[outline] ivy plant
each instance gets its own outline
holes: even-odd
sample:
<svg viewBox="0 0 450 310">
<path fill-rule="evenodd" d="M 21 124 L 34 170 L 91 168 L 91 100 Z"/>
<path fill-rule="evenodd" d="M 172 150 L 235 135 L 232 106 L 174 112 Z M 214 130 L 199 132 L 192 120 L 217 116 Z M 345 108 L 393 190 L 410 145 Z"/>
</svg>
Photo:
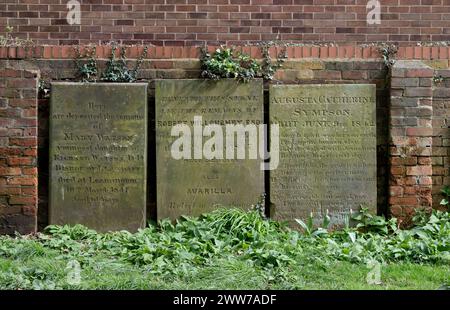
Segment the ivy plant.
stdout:
<svg viewBox="0 0 450 310">
<path fill-rule="evenodd" d="M 275 63 L 272 60 L 270 53 L 270 44 L 264 44 L 259 48 L 261 48 L 261 52 L 263 57 L 263 62 L 262 60 L 261 69 L 262 77 L 266 80 L 273 80 L 276 71 L 282 67 L 287 58 L 287 56 L 286 49 L 284 49 L 277 55 Z"/>
<path fill-rule="evenodd" d="M 96 82 L 98 79 L 103 82 L 111 82 L 128 83 L 136 81 L 138 72 L 142 64 L 143 60 L 147 55 L 148 50 L 145 46 L 143 52 L 136 61 L 134 68 L 129 68 L 127 65 L 127 61 L 125 56 L 126 50 L 125 46 L 121 48 L 119 58 L 116 57 L 116 52 L 118 48 L 116 44 L 112 44 L 111 53 L 103 71 L 100 75 L 100 70 L 95 56 L 96 52 L 95 47 L 85 49 L 84 53 L 81 53 L 79 47 L 76 47 L 76 56 L 75 61 L 78 71 L 80 77 L 83 82 Z"/>
<path fill-rule="evenodd" d="M 275 73 L 281 67 L 285 59 L 285 53 L 282 57 L 278 57 L 276 63 L 272 63 L 269 52 L 269 48 L 265 46 L 260 47 L 264 58 L 260 65 L 257 60 L 246 54 L 236 50 L 234 47 L 226 47 L 222 46 L 215 50 L 212 54 L 208 52 L 206 48 L 201 49 L 201 67 L 202 71 L 201 76 L 204 78 L 213 79 L 217 80 L 223 78 L 230 78 L 239 80 L 245 82 L 255 78 L 262 78 L 266 80 L 272 80 Z"/>
<path fill-rule="evenodd" d="M 96 47 L 85 47 L 83 54 L 80 50 L 79 46 L 76 46 L 75 49 L 76 55 L 75 62 L 78 72 L 79 76 L 83 82 L 95 82 L 97 78 L 98 72 L 98 67 L 97 60 L 95 56 L 96 52 Z M 82 59 L 88 59 L 85 61 Z"/>
<path fill-rule="evenodd" d="M 145 47 L 143 53 L 138 59 L 134 68 L 132 69 L 128 68 L 125 55 L 126 51 L 126 47 L 122 47 L 120 51 L 120 55 L 119 59 L 116 58 L 116 54 L 117 46 L 113 45 L 111 50 L 111 54 L 109 59 L 106 64 L 106 68 L 103 72 L 101 76 L 101 80 L 107 82 L 121 82 L 128 83 L 136 81 L 138 71 L 141 65 L 143 60 L 147 55 L 147 47 Z"/>
<path fill-rule="evenodd" d="M 396 45 L 392 44 L 388 44 L 384 43 L 379 47 L 379 51 L 383 59 L 384 64 L 387 68 L 391 68 L 395 63 L 396 62 L 395 57 L 398 51 L 398 47 Z"/>
<path fill-rule="evenodd" d="M 248 55 L 239 52 L 232 48 L 220 47 L 212 55 L 204 49 L 202 51 L 202 56 L 201 60 L 202 66 L 202 77 L 216 80 L 222 78 L 232 78 L 241 80 L 245 82 L 256 77 L 261 68 L 257 62 Z"/>
</svg>

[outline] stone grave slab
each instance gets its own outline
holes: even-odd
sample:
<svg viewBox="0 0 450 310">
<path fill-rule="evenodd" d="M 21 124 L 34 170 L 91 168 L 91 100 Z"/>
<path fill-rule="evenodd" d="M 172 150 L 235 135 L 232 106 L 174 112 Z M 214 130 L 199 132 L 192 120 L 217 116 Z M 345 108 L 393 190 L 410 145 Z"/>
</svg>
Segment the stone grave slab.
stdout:
<svg viewBox="0 0 450 310">
<path fill-rule="evenodd" d="M 350 213 L 358 210 L 361 205 L 367 207 L 376 213 L 377 198 L 376 193 L 376 90 L 375 85 L 365 84 L 324 84 L 320 85 L 270 85 L 270 122 L 279 125 L 280 135 L 280 158 L 278 168 L 270 172 L 270 186 L 271 214 L 275 219 L 288 221 L 295 227 L 294 218 L 305 220 L 312 214 L 316 226 L 320 226 L 326 213 L 330 216 L 332 227 L 342 227 L 348 219 Z"/>
<path fill-rule="evenodd" d="M 120 230 L 134 231 L 145 226 L 146 220 L 147 115 L 147 83 L 124 84 L 120 83 L 52 83 L 50 114 L 50 197 L 49 216 L 50 224 L 81 224 L 101 232 Z"/>
<path fill-rule="evenodd" d="M 212 143 L 211 138 L 221 136 L 226 141 L 227 125 L 257 126 L 263 123 L 263 85 L 261 80 L 254 80 L 247 83 L 240 83 L 232 79 L 216 81 L 193 79 L 189 80 L 156 80 L 156 148 L 157 170 L 157 219 L 175 219 L 182 215 L 196 216 L 221 207 L 234 207 L 248 209 L 259 200 L 264 191 L 264 171 L 260 168 L 261 160 L 250 158 L 248 148 L 250 139 L 245 139 L 245 143 L 239 144 L 245 148 L 245 157 L 238 158 L 238 136 L 233 134 L 235 143 L 229 148 L 224 145 L 221 152 L 219 144 Z M 181 137 L 187 138 L 185 145 L 187 152 L 181 158 L 172 152 L 174 144 Z M 172 136 L 172 129 L 177 126 L 190 130 L 190 138 L 180 132 Z M 209 125 L 220 127 L 216 131 L 212 131 L 199 142 L 195 137 L 202 136 Z M 234 157 L 226 154 L 228 150 L 234 151 L 233 146 L 236 150 Z M 206 155 L 205 150 L 217 150 L 213 155 Z M 178 144 L 178 150 L 186 150 Z"/>
</svg>

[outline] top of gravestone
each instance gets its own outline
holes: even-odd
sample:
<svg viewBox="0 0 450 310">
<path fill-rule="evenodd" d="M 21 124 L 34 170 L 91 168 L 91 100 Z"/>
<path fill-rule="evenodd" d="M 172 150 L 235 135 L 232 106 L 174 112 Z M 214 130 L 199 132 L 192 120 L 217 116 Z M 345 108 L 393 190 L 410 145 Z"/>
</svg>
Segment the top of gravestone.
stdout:
<svg viewBox="0 0 450 310">
<path fill-rule="evenodd" d="M 183 81 L 187 80 L 187 81 L 191 80 L 202 81 L 233 81 L 240 82 L 239 79 L 231 78 L 210 79 L 204 78 L 194 78 L 176 79 L 166 79 L 160 78 L 162 79 L 153 79 L 156 81 L 178 81 L 182 80 Z M 254 78 L 252 79 L 248 80 L 250 81 L 264 80 L 261 78 Z"/>
<path fill-rule="evenodd" d="M 138 86 L 144 86 L 142 85 L 148 86 L 148 83 L 146 82 L 127 83 L 111 82 L 73 82 L 69 81 L 71 82 L 51 82 L 52 85 L 90 85 L 115 86 L 119 85 Z"/>
<path fill-rule="evenodd" d="M 238 79 L 230 78 L 213 79 L 199 78 L 193 78 L 189 79 L 155 79 L 154 81 L 158 83 L 159 82 L 168 82 L 187 81 L 203 81 L 206 83 L 210 83 L 228 81 L 233 81 L 237 83 L 244 84 L 254 82 L 258 82 L 263 80 L 262 78 L 258 78 L 250 79 L 249 81 L 243 82 Z"/>
<path fill-rule="evenodd" d="M 285 87 L 292 88 L 307 88 L 312 86 L 317 87 L 331 88 L 340 87 L 360 87 L 363 85 L 374 87 L 376 86 L 376 84 L 370 83 L 351 84 L 345 83 L 347 84 L 342 84 L 338 83 L 340 84 L 269 84 L 269 88 L 275 88 L 280 86 L 283 88 L 287 88 Z"/>
</svg>

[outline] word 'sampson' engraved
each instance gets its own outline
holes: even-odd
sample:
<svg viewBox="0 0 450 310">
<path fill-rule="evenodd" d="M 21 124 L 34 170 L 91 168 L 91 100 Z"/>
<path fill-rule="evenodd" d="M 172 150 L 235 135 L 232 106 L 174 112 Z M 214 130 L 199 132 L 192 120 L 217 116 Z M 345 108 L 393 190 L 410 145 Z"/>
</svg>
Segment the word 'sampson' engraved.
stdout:
<svg viewBox="0 0 450 310">
<path fill-rule="evenodd" d="M 50 223 L 55 224 L 81 224 L 102 231 L 127 229 L 133 231 L 145 225 L 146 177 L 146 130 L 147 126 L 146 109 L 146 84 L 94 84 L 90 85 L 73 83 L 53 83 L 50 119 L 51 134 L 50 157 L 51 176 L 50 183 Z"/>
<path fill-rule="evenodd" d="M 292 221 L 296 218 L 307 218 L 312 211 L 317 225 L 321 223 L 328 209 L 332 226 L 342 226 L 351 209 L 357 210 L 361 204 L 376 209 L 376 164 L 375 87 L 371 85 L 307 85 L 301 86 L 275 85 L 270 87 L 270 113 L 271 121 L 280 125 L 280 160 L 278 168 L 271 172 L 271 201 L 275 207 L 275 218 Z"/>
</svg>

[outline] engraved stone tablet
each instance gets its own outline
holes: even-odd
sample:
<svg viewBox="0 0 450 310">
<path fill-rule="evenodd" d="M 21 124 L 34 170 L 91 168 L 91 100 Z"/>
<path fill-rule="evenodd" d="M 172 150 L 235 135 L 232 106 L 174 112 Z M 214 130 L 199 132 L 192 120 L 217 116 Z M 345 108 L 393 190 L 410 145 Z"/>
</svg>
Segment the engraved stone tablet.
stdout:
<svg viewBox="0 0 450 310">
<path fill-rule="evenodd" d="M 263 82 L 257 79 L 244 84 L 231 79 L 218 81 L 204 80 L 156 80 L 156 105 L 157 213 L 158 219 L 168 218 L 175 219 L 182 215 L 196 216 L 214 209 L 233 206 L 247 210 L 258 201 L 264 190 L 264 171 L 260 169 L 261 160 L 249 158 L 249 139 L 245 139 L 245 143 L 240 143 L 237 135 L 233 135 L 234 142 L 228 149 L 225 144 L 227 125 L 252 125 L 256 128 L 263 123 Z M 176 151 L 185 150 L 185 156 L 173 156 L 172 149 L 184 138 L 186 142 L 184 147 L 174 148 Z M 172 129 L 179 124 L 182 129 L 190 131 L 186 135 L 177 131 L 172 137 Z M 212 137 L 223 137 L 223 144 L 218 143 L 212 148 Z M 236 154 L 242 146 L 245 150 L 245 158 L 239 160 Z M 207 154 L 207 150 L 214 150 L 223 155 L 222 159 L 218 156 L 213 157 Z M 207 133 L 209 125 L 215 125 L 216 129 Z M 232 157 L 227 156 L 226 151 L 234 153 Z M 201 142 L 198 137 L 204 135 Z"/>
<path fill-rule="evenodd" d="M 376 109 L 376 85 L 270 85 L 270 116 L 271 122 L 280 126 L 280 162 L 278 168 L 270 172 L 270 199 L 273 204 L 273 214 L 276 219 L 289 221 L 293 224 L 294 218 L 305 219 L 312 214 L 316 225 L 320 226 L 327 212 L 331 219 L 332 227 L 342 227 L 348 218 L 350 211 L 358 211 L 360 204 L 376 212 Z"/>
<path fill-rule="evenodd" d="M 146 191 L 147 95 L 147 84 L 140 83 L 132 84 L 104 83 L 53 83 L 51 95 L 50 126 L 50 224 L 82 224 L 90 228 L 103 232 L 113 230 L 123 230 L 134 231 L 145 226 L 146 216 Z"/>
</svg>

